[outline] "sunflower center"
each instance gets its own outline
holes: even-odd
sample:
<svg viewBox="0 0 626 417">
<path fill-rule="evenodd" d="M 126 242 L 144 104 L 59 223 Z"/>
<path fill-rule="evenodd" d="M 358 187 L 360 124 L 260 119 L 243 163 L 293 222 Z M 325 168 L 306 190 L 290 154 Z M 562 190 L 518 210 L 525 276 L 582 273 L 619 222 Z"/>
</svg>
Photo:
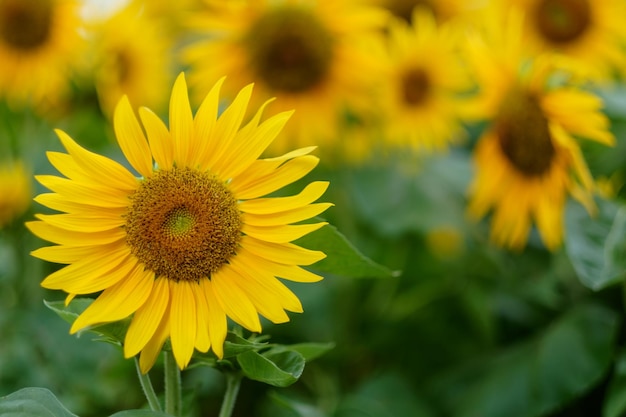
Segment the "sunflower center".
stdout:
<svg viewBox="0 0 626 417">
<path fill-rule="evenodd" d="M 127 51 L 123 50 L 118 50 L 112 53 L 113 61 L 113 69 L 115 72 L 118 82 L 122 84 L 127 81 L 130 77 L 132 66 L 132 59 Z"/>
<path fill-rule="evenodd" d="M 423 104 L 426 100 L 431 90 L 431 84 L 427 73 L 422 68 L 414 68 L 404 73 L 401 79 L 401 87 L 403 99 L 406 104 L 410 106 L 417 106 Z"/>
<path fill-rule="evenodd" d="M 236 200 L 225 184 L 213 175 L 186 168 L 173 168 L 172 170 L 155 172 L 154 176 L 143 181 L 137 190 L 130 197 L 131 202 L 126 219 L 127 242 L 133 254 L 150 270 L 154 271 L 156 275 L 175 280 L 197 281 L 217 271 L 235 255 L 241 236 L 242 221 Z"/>
<path fill-rule="evenodd" d="M 35 49 L 44 44 L 49 38 L 52 24 L 53 6 L 49 0 L 5 0 L 0 3 L 0 39 L 13 48 L 21 50 L 30 50 Z"/>
<path fill-rule="evenodd" d="M 578 38 L 587 30 L 591 23 L 591 12 L 590 5 L 588 0 L 541 0 L 536 9 L 536 22 L 538 29 L 543 36 L 550 41 L 558 44 L 570 42 Z"/>
<path fill-rule="evenodd" d="M 529 177 L 540 176 L 549 170 L 556 151 L 553 144 L 546 117 L 540 107 L 536 97 L 527 93 L 515 90 L 507 95 L 500 110 L 495 122 L 495 130 L 503 153 L 515 168 L 523 174 Z"/>
<path fill-rule="evenodd" d="M 314 87 L 324 80 L 328 73 L 333 56 L 333 39 L 331 35 L 318 19 L 307 10 L 293 6 L 277 7 L 260 18 L 252 25 L 245 39 L 245 43 L 249 49 L 251 67 L 258 77 L 273 89 L 290 93 L 296 93 L 305 91 Z"/>
</svg>

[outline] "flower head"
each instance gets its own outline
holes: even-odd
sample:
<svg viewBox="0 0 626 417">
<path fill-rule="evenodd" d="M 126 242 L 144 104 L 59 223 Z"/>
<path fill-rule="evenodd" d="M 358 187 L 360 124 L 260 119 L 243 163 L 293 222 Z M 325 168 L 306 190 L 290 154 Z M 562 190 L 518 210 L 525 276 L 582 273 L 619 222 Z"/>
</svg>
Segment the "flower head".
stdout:
<svg viewBox="0 0 626 417">
<path fill-rule="evenodd" d="M 67 153 L 48 152 L 49 161 L 66 177 L 38 176 L 38 180 L 53 192 L 39 195 L 35 201 L 63 213 L 37 216 L 39 220 L 27 224 L 33 233 L 58 245 L 37 249 L 32 255 L 45 260 L 68 265 L 47 277 L 42 283 L 45 288 L 65 290 L 69 300 L 76 295 L 102 291 L 94 302 L 76 319 L 71 328 L 72 333 L 92 325 L 119 320 L 133 315 L 124 343 L 125 357 L 131 357 L 141 352 L 140 366 L 145 373 L 152 365 L 168 336 L 177 362 L 181 368 L 187 366 L 195 349 L 205 352 L 211 349 L 218 357 L 222 357 L 228 317 L 251 331 L 261 331 L 259 313 L 274 323 L 289 321 L 286 311 L 301 312 L 302 307 L 298 299 L 277 277 L 300 282 L 313 282 L 322 278 L 302 268 L 325 257 L 322 252 L 307 250 L 290 242 L 321 227 L 326 223 L 292 224 L 314 217 L 329 207 L 328 203 L 311 204 L 327 189 L 328 182 L 312 182 L 297 195 L 285 197 L 263 197 L 301 178 L 315 167 L 319 159 L 309 154 L 314 148 L 300 149 L 275 158 L 257 159 L 280 132 L 291 113 L 283 112 L 261 122 L 263 107 L 242 127 L 253 85 L 246 86 L 217 119 L 221 80 L 213 87 L 194 116 L 190 107 L 185 80 L 182 74 L 177 79 L 171 96 L 169 129 L 150 109 L 140 108 L 139 113 L 145 134 L 126 97 L 119 102 L 114 115 L 115 134 L 123 153 L 139 176 L 133 174 L 117 162 L 85 150 L 62 131 L 57 132 Z"/>
</svg>

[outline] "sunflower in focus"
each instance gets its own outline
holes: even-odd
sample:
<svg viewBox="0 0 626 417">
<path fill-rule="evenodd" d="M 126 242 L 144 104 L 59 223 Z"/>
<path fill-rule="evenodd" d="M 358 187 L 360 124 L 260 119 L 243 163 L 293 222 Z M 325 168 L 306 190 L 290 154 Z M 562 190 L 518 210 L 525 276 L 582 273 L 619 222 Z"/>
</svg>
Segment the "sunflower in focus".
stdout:
<svg viewBox="0 0 626 417">
<path fill-rule="evenodd" d="M 325 1 L 298 0 L 263 1 L 216 2 L 210 12 L 193 22 L 194 30 L 207 35 L 206 39 L 200 40 L 187 47 L 183 54 L 185 61 L 191 65 L 190 83 L 201 92 L 206 91 L 210 84 L 223 74 L 233 74 L 225 88 L 230 96 L 244 85 L 253 81 L 258 89 L 260 97 L 278 97 L 273 111 L 278 112 L 293 108 L 297 109 L 281 141 L 275 143 L 274 149 L 285 150 L 295 143 L 299 146 L 314 143 L 327 142 L 326 153 L 331 149 L 346 107 L 359 107 L 371 103 L 370 89 L 376 81 L 381 69 L 379 55 L 372 53 L 373 48 L 380 52 L 380 30 L 386 22 L 387 14 L 378 9 L 362 6 L 351 0 Z"/>
<path fill-rule="evenodd" d="M 0 164 L 0 229 L 6 226 L 26 211 L 30 205 L 32 188 L 30 181 L 30 175 L 21 161 L 7 163 L 7 162 Z"/>
<path fill-rule="evenodd" d="M 470 189 L 469 213 L 478 219 L 492 211 L 491 235 L 496 244 L 520 250 L 526 244 L 531 227 L 535 225 L 546 247 L 553 250 L 561 244 L 563 236 L 563 213 L 566 200 L 570 194 L 586 206 L 590 212 L 594 209 L 592 195 L 594 183 L 577 142 L 579 137 L 610 145 L 614 143 L 614 138 L 608 129 L 609 121 L 601 112 L 602 103 L 599 98 L 578 88 L 553 82 L 554 64 L 548 56 L 540 57 L 533 61 L 523 60 L 522 20 L 518 15 L 512 14 L 499 34 L 487 31 L 493 37 L 481 38 L 475 36 L 469 40 L 470 60 L 473 65 L 481 91 L 473 107 L 477 110 L 476 116 L 488 120 L 488 125 L 476 145 L 474 157 L 476 174 Z M 491 21 L 493 28 L 503 23 Z"/>
<path fill-rule="evenodd" d="M 182 73 L 175 82 L 170 101 L 169 128 L 150 110 L 141 107 L 139 123 L 126 96 L 121 100 L 114 113 L 114 132 L 125 156 L 139 176 L 134 175 L 117 162 L 85 150 L 62 131 L 56 131 L 67 153 L 48 152 L 49 161 L 66 177 L 46 175 L 37 177 L 38 181 L 53 192 L 36 196 L 36 201 L 62 213 L 36 216 L 39 220 L 26 224 L 34 234 L 57 245 L 36 249 L 32 255 L 44 260 L 68 265 L 46 277 L 42 284 L 45 288 L 67 291 L 69 301 L 76 295 L 102 291 L 92 304 L 75 320 L 70 331 L 74 333 L 86 327 L 133 317 L 123 345 L 125 356 L 130 357 L 140 353 L 140 368 L 145 373 L 151 368 L 166 339 L 170 339 L 174 356 L 180 369 L 187 366 L 195 349 L 222 357 L 228 317 L 251 331 L 261 332 L 260 314 L 275 323 L 289 321 L 286 311 L 302 312 L 301 302 L 277 277 L 300 282 L 316 282 L 322 278 L 302 268 L 325 257 L 322 252 L 304 249 L 290 242 L 321 227 L 326 223 L 293 224 L 317 215 L 329 207 L 328 203 L 312 203 L 325 192 L 328 182 L 312 182 L 298 194 L 286 197 L 263 197 L 301 178 L 317 166 L 318 158 L 309 154 L 313 147 L 296 150 L 275 158 L 257 159 L 281 130 L 292 113 L 281 113 L 260 122 L 264 105 L 246 124 L 242 125 L 252 91 L 252 84 L 243 89 L 217 119 L 221 80 L 212 88 L 194 116 L 191 111 L 185 79 Z"/>
<path fill-rule="evenodd" d="M 79 34 L 81 21 L 78 15 L 78 3 L 73 0 L 0 0 L 0 97 L 4 97 L 9 103 L 16 105 L 31 105 L 46 107 L 54 106 L 68 92 L 69 80 L 74 71 L 84 43 Z"/>
<path fill-rule="evenodd" d="M 130 101 L 144 103 L 148 107 L 160 110 L 163 106 L 167 92 L 164 86 L 169 85 L 171 80 L 170 42 L 164 37 L 161 26 L 154 20 L 146 16 L 133 4 L 121 10 L 114 15 L 101 22 L 94 23 L 92 30 L 96 67 L 94 71 L 95 83 L 101 107 L 105 114 L 112 114 L 116 104 L 123 95 L 127 95 Z"/>
<path fill-rule="evenodd" d="M 613 72 L 626 66 L 626 56 L 623 49 L 626 42 L 626 26 L 623 19 L 626 14 L 626 2 L 618 0 L 504 0 L 504 4 L 522 11 L 525 15 L 525 28 L 524 35 L 535 51 L 558 53 L 567 65 L 570 72 L 598 81 L 604 81 L 610 78 Z"/>
<path fill-rule="evenodd" d="M 413 24 L 409 25 L 402 20 L 396 19 L 390 24 L 388 41 L 389 59 L 389 72 L 383 79 L 381 86 L 381 107 L 386 110 L 385 126 L 386 130 L 385 137 L 386 144 L 392 147 L 409 147 L 422 150 L 445 150 L 449 143 L 457 141 L 463 136 L 464 132 L 460 122 L 461 94 L 472 86 L 458 55 L 453 35 L 449 26 L 437 24 L 432 14 L 420 9 L 416 9 L 412 19 Z"/>
</svg>

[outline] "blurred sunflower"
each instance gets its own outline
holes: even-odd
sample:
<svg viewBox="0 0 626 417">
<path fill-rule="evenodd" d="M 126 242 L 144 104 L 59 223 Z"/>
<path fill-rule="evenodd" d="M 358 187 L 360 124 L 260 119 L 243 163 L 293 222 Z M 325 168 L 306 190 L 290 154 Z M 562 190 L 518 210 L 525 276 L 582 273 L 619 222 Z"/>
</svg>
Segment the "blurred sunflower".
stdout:
<svg viewBox="0 0 626 417">
<path fill-rule="evenodd" d="M 570 70 L 582 76 L 600 81 L 608 79 L 614 70 L 626 67 L 626 55 L 623 48 L 626 41 L 626 26 L 623 21 L 626 14 L 626 2 L 617 0 L 505 0 L 505 4 L 519 9 L 526 15 L 524 36 L 535 51 L 559 53 Z"/>
<path fill-rule="evenodd" d="M 10 104 L 23 105 L 31 104 L 47 107 L 53 106 L 67 93 L 70 78 L 82 51 L 83 41 L 79 34 L 81 23 L 78 13 L 78 3 L 73 0 L 0 0 L 0 97 L 4 97 Z"/>
<path fill-rule="evenodd" d="M 148 107 L 161 110 L 167 96 L 166 86 L 170 84 L 172 67 L 171 60 L 170 41 L 164 36 L 161 26 L 155 21 L 147 17 L 134 4 L 119 11 L 102 22 L 95 23 L 92 27 L 94 59 L 96 67 L 94 71 L 95 83 L 101 107 L 105 114 L 112 114 L 116 104 L 123 95 L 127 95 L 132 103 L 143 103 Z"/>
<path fill-rule="evenodd" d="M 0 229 L 6 226 L 26 211 L 30 205 L 32 189 L 30 179 L 30 175 L 21 161 L 7 163 L 7 162 L 0 164 Z"/>
<path fill-rule="evenodd" d="M 551 250 L 561 245 L 563 233 L 563 211 L 567 196 L 571 194 L 585 205 L 590 211 L 594 208 L 591 194 L 594 184 L 575 137 L 582 137 L 610 145 L 614 143 L 614 138 L 608 129 L 609 121 L 601 112 L 602 101 L 592 94 L 570 86 L 555 84 L 551 78 L 553 63 L 546 57 L 529 62 L 519 58 L 523 55 L 522 19 L 516 14 L 506 21 L 506 29 L 488 39 L 495 39 L 499 48 L 476 37 L 469 39 L 470 59 L 475 69 L 481 92 L 473 107 L 478 111 L 477 116 L 488 120 L 489 124 L 476 145 L 474 157 L 477 171 L 470 192 L 469 213 L 478 219 L 493 210 L 491 234 L 495 243 L 520 250 L 526 243 L 532 224 L 536 225 L 545 246 Z M 491 23 L 501 25 L 503 21 Z"/>
<path fill-rule="evenodd" d="M 381 89 L 381 107 L 386 114 L 384 124 L 386 129 L 385 142 L 393 147 L 410 147 L 415 149 L 434 150 L 446 149 L 448 144 L 461 138 L 464 132 L 460 122 L 460 110 L 461 94 L 472 87 L 460 59 L 450 27 L 445 25 L 438 25 L 431 13 L 416 8 L 410 26 L 400 19 L 394 19 L 390 25 L 388 42 L 389 56 L 389 72 L 382 78 Z"/>
<path fill-rule="evenodd" d="M 26 224 L 34 234 L 58 245 L 37 249 L 33 255 L 44 260 L 69 265 L 46 277 L 42 284 L 45 288 L 66 290 L 69 302 L 75 295 L 103 291 L 71 326 L 72 333 L 89 326 L 133 316 L 124 344 L 125 357 L 140 353 L 140 369 L 146 373 L 152 366 L 166 339 L 170 338 L 174 356 L 180 368 L 187 367 L 195 348 L 204 353 L 210 349 L 221 358 L 227 330 L 227 316 L 251 331 L 261 332 L 260 314 L 276 324 L 290 320 L 285 311 L 302 312 L 302 307 L 298 299 L 277 277 L 300 282 L 316 282 L 322 278 L 301 268 L 325 257 L 322 252 L 307 250 L 289 242 L 321 227 L 326 223 L 291 225 L 318 215 L 331 205 L 326 203 L 311 204 L 325 192 L 328 182 L 313 182 L 297 195 L 286 197 L 263 197 L 301 178 L 316 166 L 318 158 L 309 154 L 314 148 L 303 148 L 275 158 L 257 159 L 290 118 L 290 112 L 281 113 L 259 123 L 264 105 L 247 124 L 241 126 L 252 91 L 251 85 L 245 87 L 217 120 L 221 79 L 211 90 L 194 117 L 190 107 L 185 80 L 182 74 L 176 80 L 171 96 L 169 130 L 155 114 L 146 108 L 139 110 L 146 137 L 126 97 L 121 100 L 114 113 L 114 128 L 119 145 L 132 167 L 140 174 L 139 179 L 117 162 L 85 150 L 62 131 L 57 132 L 67 153 L 48 152 L 49 161 L 66 177 L 38 176 L 38 181 L 54 192 L 39 195 L 35 201 L 63 213 L 37 216 L 39 220 Z"/>
<path fill-rule="evenodd" d="M 408 23 L 412 23 L 413 12 L 416 8 L 431 12 L 437 22 L 442 23 L 460 16 L 469 11 L 478 8 L 479 0 L 409 0 L 371 0 L 372 3 L 389 11 L 396 17 L 401 19 Z"/>
<path fill-rule="evenodd" d="M 190 81 L 201 92 L 206 91 L 209 85 L 224 74 L 232 74 L 230 86 L 225 86 L 230 96 L 245 83 L 255 82 L 261 97 L 278 97 L 273 112 L 279 112 L 288 109 L 297 109 L 285 133 L 284 140 L 275 142 L 275 149 L 283 150 L 293 144 L 301 145 L 326 141 L 330 146 L 323 151 L 328 152 L 337 135 L 337 126 L 341 123 L 346 106 L 359 107 L 371 102 L 370 89 L 380 73 L 380 56 L 372 51 L 381 52 L 380 44 L 375 43 L 388 16 L 380 10 L 362 6 L 352 0 L 323 1 L 303 0 L 287 0 L 263 1 L 217 2 L 211 12 L 193 22 L 194 29 L 209 36 L 192 44 L 184 50 L 184 59 L 191 64 Z"/>
</svg>

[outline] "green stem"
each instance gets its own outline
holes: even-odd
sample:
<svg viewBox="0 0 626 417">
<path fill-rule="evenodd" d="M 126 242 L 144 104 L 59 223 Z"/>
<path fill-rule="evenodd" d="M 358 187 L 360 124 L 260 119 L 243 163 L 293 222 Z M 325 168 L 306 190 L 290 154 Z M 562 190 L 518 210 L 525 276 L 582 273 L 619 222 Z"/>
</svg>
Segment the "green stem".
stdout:
<svg viewBox="0 0 626 417">
<path fill-rule="evenodd" d="M 161 411 L 161 406 L 155 392 L 148 374 L 143 374 L 140 369 L 139 360 L 135 356 L 135 363 L 140 383 L 145 396 L 148 402 L 149 406 L 152 411 Z"/>
<path fill-rule="evenodd" d="M 164 363 L 165 377 L 165 412 L 175 417 L 181 417 L 181 405 L 182 401 L 181 382 L 181 377 L 180 370 L 171 351 L 165 351 L 165 359 Z"/>
<path fill-rule="evenodd" d="M 242 380 L 242 375 L 237 372 L 225 372 L 227 384 L 219 415 L 219 417 L 230 417 L 232 414 Z"/>
</svg>

